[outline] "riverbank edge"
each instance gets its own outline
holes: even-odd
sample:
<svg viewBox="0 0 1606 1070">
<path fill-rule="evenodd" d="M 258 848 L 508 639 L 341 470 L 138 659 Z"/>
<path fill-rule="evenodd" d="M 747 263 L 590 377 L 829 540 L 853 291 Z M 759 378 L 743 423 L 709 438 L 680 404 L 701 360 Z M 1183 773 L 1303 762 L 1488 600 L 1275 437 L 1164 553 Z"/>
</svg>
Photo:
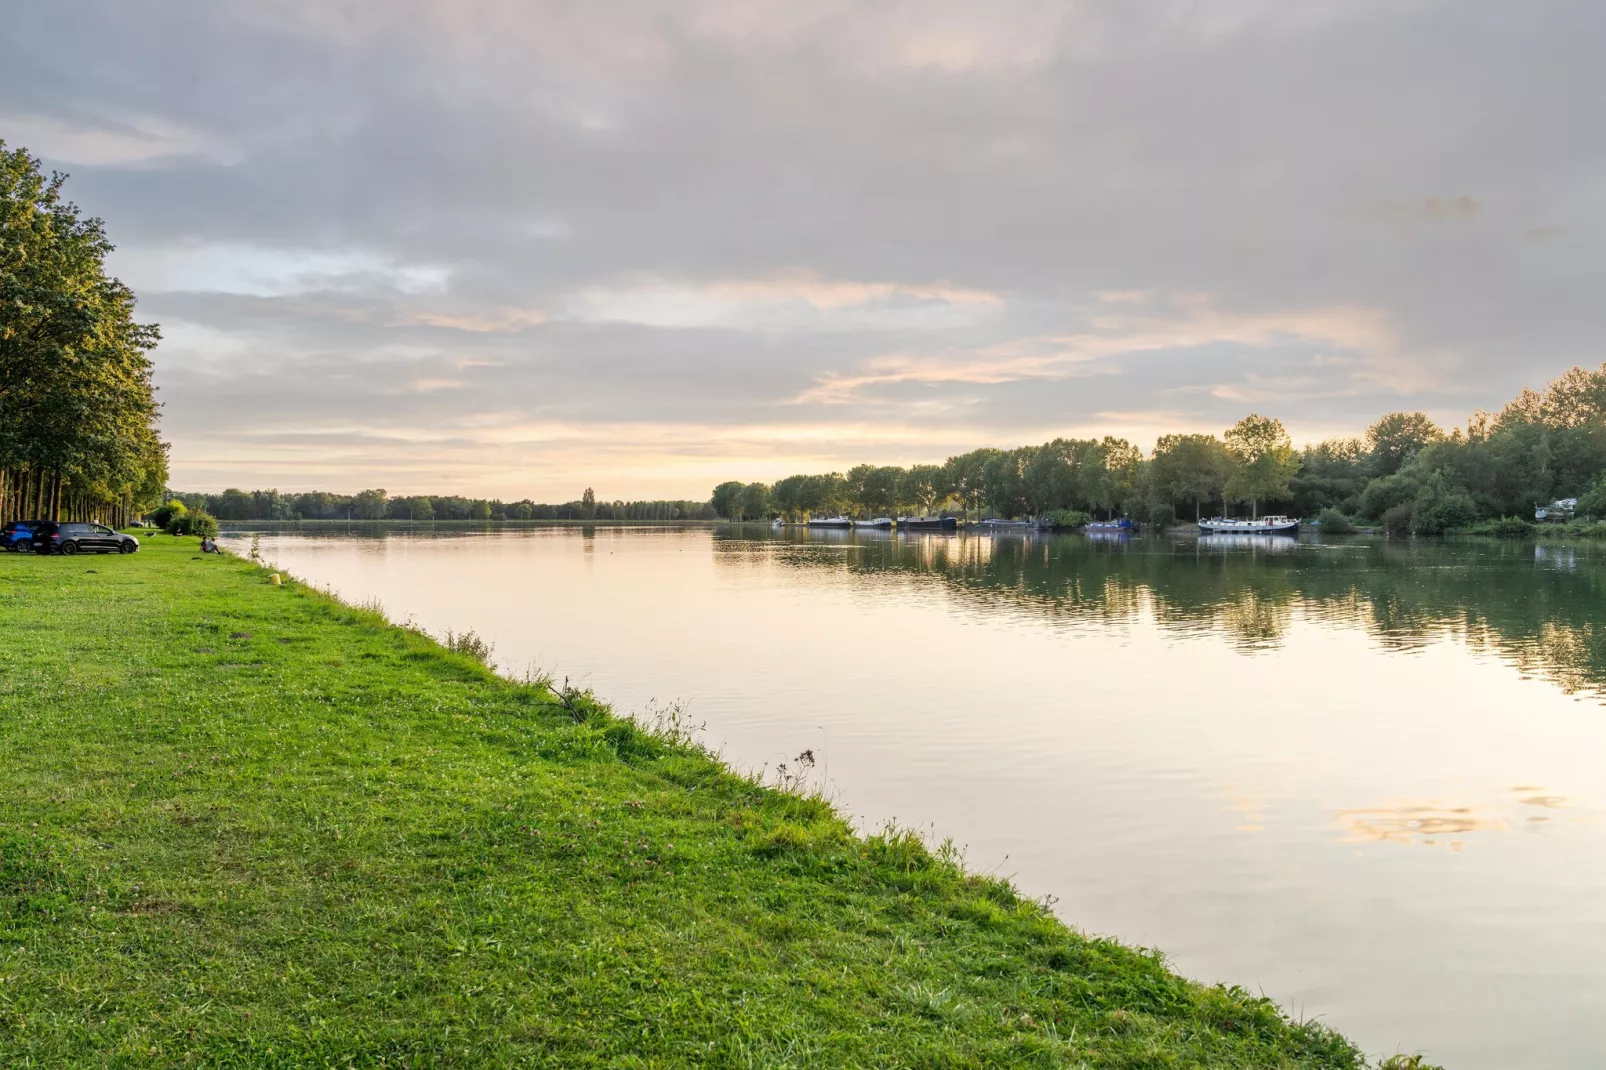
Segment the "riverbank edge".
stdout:
<svg viewBox="0 0 1606 1070">
<path fill-rule="evenodd" d="M 951 844 L 936 848 L 897 827 L 861 837 L 846 817 L 797 778 L 779 786 L 737 773 L 671 720 L 654 727 L 620 716 L 592 695 L 540 681 L 512 682 L 417 630 L 389 622 L 376 608 L 353 607 L 293 577 L 272 587 L 269 569 L 239 558 L 201 559 L 191 540 L 148 535 L 146 548 L 133 559 L 9 557 L 7 611 L 64 623 L 100 611 L 93 594 L 118 567 L 139 566 L 144 583 L 120 582 L 119 599 L 139 611 L 169 608 L 170 626 L 185 634 L 229 618 L 266 632 L 282 618 L 346 660 L 401 651 L 411 675 L 444 683 L 438 695 L 463 708 L 452 731 L 491 739 L 543 773 L 616 796 L 567 813 L 550 808 L 538 816 L 543 825 L 577 827 L 601 805 L 645 826 L 656 809 L 686 814 L 677 834 L 703 839 L 761 894 L 804 883 L 817 895 L 859 900 L 872 924 L 865 930 L 820 925 L 808 902 L 781 896 L 776 907 L 746 918 L 736 943 L 781 944 L 811 930 L 810 954 L 794 955 L 786 968 L 799 971 L 848 944 L 869 942 L 877 953 L 857 963 L 885 1005 L 856 996 L 830 1007 L 835 1047 L 822 1048 L 823 1061 L 951 1064 L 1090 1057 L 1096 1065 L 1128 1065 L 1128 1056 L 1163 1054 L 1180 1066 L 1362 1067 L 1359 1051 L 1320 1023 L 1292 1021 L 1270 1001 L 1235 987 L 1202 985 L 1170 972 L 1158 953 L 1081 935 L 1004 880 L 967 871 Z M 205 900 L 146 909 L 142 905 L 166 883 L 157 858 L 132 858 L 125 867 L 146 882 L 99 890 L 112 912 L 86 918 L 70 892 L 40 917 L 5 899 L 16 890 L 0 879 L 0 937 L 49 961 L 52 976 L 40 976 L 13 955 L 0 1051 L 69 1066 L 103 1055 L 86 1023 L 76 1023 L 77 1052 L 32 1043 L 51 1034 L 19 1027 L 34 996 L 59 1028 L 86 1004 L 65 992 L 107 997 L 89 978 L 75 976 L 70 948 L 111 929 L 169 949 L 168 970 L 137 971 L 141 988 L 173 983 L 172 970 L 201 968 L 201 947 L 192 962 L 178 922 L 205 908 Z M 84 797 L 71 771 L 29 768 L 1 805 L 6 829 L 46 826 L 44 833 L 0 835 L 0 876 L 14 877 L 18 843 L 64 873 L 73 869 L 57 798 Z M 323 1057 L 327 1052 L 273 1018 L 295 1018 L 294 1009 L 274 1006 L 271 987 L 255 997 L 261 1027 L 213 1012 L 198 1034 L 228 1051 Z M 632 880 L 646 861 L 661 881 L 680 883 L 701 912 L 732 922 L 723 879 L 635 854 L 629 835 L 595 860 Z M 921 955 L 945 965 L 920 983 L 949 986 L 983 1008 L 956 1031 L 944 999 L 909 1014 L 895 961 L 922 943 Z M 687 1050 L 726 1050 L 717 1030 L 660 1021 L 660 1062 L 683 1064 Z M 216 690 L 217 659 L 196 656 L 188 673 L 170 665 L 154 683 L 160 695 Z M 235 648 L 249 645 L 257 661 L 224 663 L 296 671 L 282 646 L 242 631 L 229 634 Z M 548 1037 L 536 1049 L 575 1063 L 601 1061 L 654 1045 L 632 1034 L 621 1049 L 563 1049 Z M 105 630 L 81 654 L 139 663 L 148 651 Z M 594 1003 L 587 1013 L 596 1028 L 640 1018 L 629 991 L 616 1004 Z M 758 1007 L 786 1020 L 816 1017 L 830 1000 L 818 989 L 793 1005 Z M 758 990 L 786 992 L 795 979 L 778 975 L 774 962 L 749 967 L 744 980 Z M 166 798 L 114 800 L 123 819 L 188 807 Z M 51 684 L 51 665 L 21 660 L 15 645 L 5 656 L 43 695 Z M 138 729 L 154 768 L 171 748 L 153 719 Z M 349 1023 L 329 1011 L 342 1000 L 326 993 L 323 1030 L 336 1038 Z M 216 810 L 243 790 L 225 779 L 209 793 Z M 0 698 L 0 715 L 24 713 L 14 688 Z M 28 584 L 21 568 L 50 569 L 56 582 Z M 140 696 L 125 696 L 124 710 L 158 714 Z M 419 1008 L 454 1000 L 425 986 Z M 109 997 L 124 1005 L 140 1002 L 114 984 Z M 285 689 L 319 684 L 290 677 L 275 681 Z M 295 765 L 276 752 L 269 761 L 280 772 Z M 108 817 L 93 835 L 115 838 Z M 698 981 L 706 974 L 700 961 L 685 964 Z M 146 1034 L 161 1034 L 160 1020 L 142 1024 Z M 1419 1066 L 1396 1056 L 1380 1066 Z M 197 1024 L 188 1022 L 186 1044 L 197 1041 Z M 76 658 L 53 663 L 69 676 Z M 984 962 L 964 958 L 985 944 Z M 900 1024 L 888 1033 L 889 1007 Z M 312 933 L 279 934 L 314 942 Z M 422 718 L 407 731 L 423 733 Z M 646 810 L 641 795 L 657 796 Z"/>
</svg>

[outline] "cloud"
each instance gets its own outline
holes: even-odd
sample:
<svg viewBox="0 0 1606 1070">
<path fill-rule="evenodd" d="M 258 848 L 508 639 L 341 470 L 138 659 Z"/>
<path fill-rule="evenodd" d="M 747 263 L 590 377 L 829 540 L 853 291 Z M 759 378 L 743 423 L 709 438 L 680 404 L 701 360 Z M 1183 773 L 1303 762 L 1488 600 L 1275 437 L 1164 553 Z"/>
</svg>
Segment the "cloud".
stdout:
<svg viewBox="0 0 1606 1070">
<path fill-rule="evenodd" d="M 797 5 L 776 0 L 691 0 L 685 4 L 407 0 L 385 5 L 184 0 L 157 6 L 89 0 L 12 11 L 0 52 L 0 136 L 72 171 L 72 198 L 107 221 L 121 271 L 165 330 L 157 366 L 176 484 L 319 483 L 426 491 L 506 480 L 536 494 L 702 492 L 716 466 L 744 478 L 776 478 L 793 466 L 918 459 L 1061 433 L 1153 434 L 1225 427 L 1253 405 L 1310 434 L 1355 433 L 1388 409 L 1422 409 L 1446 424 L 1599 355 L 1603 158 L 1587 137 L 1603 78 L 1589 48 L 1606 28 L 1606 11 L 1580 0 L 1357 2 L 914 2 Z M 562 428 L 562 433 L 504 441 L 506 428 Z"/>
</svg>

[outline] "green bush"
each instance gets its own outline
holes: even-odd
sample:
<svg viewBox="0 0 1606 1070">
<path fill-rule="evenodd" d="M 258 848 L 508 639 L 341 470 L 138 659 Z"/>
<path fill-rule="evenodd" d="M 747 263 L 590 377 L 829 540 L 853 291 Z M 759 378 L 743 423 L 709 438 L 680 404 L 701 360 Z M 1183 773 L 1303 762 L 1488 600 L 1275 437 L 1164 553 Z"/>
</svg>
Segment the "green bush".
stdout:
<svg viewBox="0 0 1606 1070">
<path fill-rule="evenodd" d="M 167 533 L 176 536 L 193 536 L 201 538 L 215 538 L 219 532 L 218 522 L 212 515 L 204 511 L 198 510 L 194 512 L 173 513 L 168 519 L 163 528 Z"/>
<path fill-rule="evenodd" d="M 1606 518 L 1606 477 L 1603 477 L 1590 486 L 1583 494 L 1579 495 L 1576 514 L 1583 517 Z"/>
<path fill-rule="evenodd" d="M 1421 483 L 1411 472 L 1402 472 L 1374 480 L 1366 486 L 1360 497 L 1361 513 L 1370 518 L 1379 518 L 1400 505 L 1409 505 L 1417 496 Z"/>
<path fill-rule="evenodd" d="M 1412 529 L 1412 520 L 1413 506 L 1409 501 L 1394 506 L 1385 511 L 1380 519 L 1384 532 L 1391 536 L 1400 536 L 1410 534 Z"/>
<path fill-rule="evenodd" d="M 1321 511 L 1316 520 L 1316 526 L 1321 533 L 1338 535 L 1355 533 L 1356 529 L 1350 518 L 1335 508 L 1328 508 Z"/>
<path fill-rule="evenodd" d="M 1469 527 L 1478 520 L 1478 509 L 1465 488 L 1449 484 L 1441 473 L 1435 471 L 1420 487 L 1413 504 L 1410 525 L 1414 534 L 1441 534 L 1455 529 Z"/>
<path fill-rule="evenodd" d="M 1489 533 L 1498 537 L 1515 538 L 1522 538 L 1531 536 L 1534 531 L 1535 525 L 1521 517 L 1513 516 L 1504 516 L 1492 522 L 1489 526 Z"/>
<path fill-rule="evenodd" d="M 166 530 L 174 517 L 181 517 L 186 515 L 188 511 L 184 503 L 178 499 L 173 499 L 151 511 L 148 518 L 157 528 Z"/>
<path fill-rule="evenodd" d="M 1051 510 L 1047 515 L 1054 529 L 1075 529 L 1085 527 L 1093 518 L 1087 513 L 1079 510 L 1067 509 Z"/>
</svg>

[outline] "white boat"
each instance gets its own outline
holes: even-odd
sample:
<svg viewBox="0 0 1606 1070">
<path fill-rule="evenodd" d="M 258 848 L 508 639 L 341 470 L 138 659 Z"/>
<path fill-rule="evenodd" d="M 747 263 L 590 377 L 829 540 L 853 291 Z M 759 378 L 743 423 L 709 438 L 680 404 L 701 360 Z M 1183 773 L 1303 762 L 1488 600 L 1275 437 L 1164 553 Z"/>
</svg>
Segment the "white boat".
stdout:
<svg viewBox="0 0 1606 1070">
<path fill-rule="evenodd" d="M 1280 515 L 1273 515 L 1252 519 L 1232 519 L 1219 517 L 1197 521 L 1200 534 L 1287 535 L 1297 535 L 1301 524 L 1298 519 Z"/>
<path fill-rule="evenodd" d="M 849 529 L 854 526 L 854 521 L 846 516 L 837 516 L 833 517 L 810 518 L 805 526 L 812 528 Z"/>
<path fill-rule="evenodd" d="M 891 530 L 893 526 L 893 522 L 892 518 L 882 517 L 869 520 L 856 520 L 852 523 L 855 528 L 862 529 Z"/>
<path fill-rule="evenodd" d="M 782 529 L 785 525 L 784 521 L 778 517 L 773 520 L 771 525 L 773 529 Z"/>
</svg>

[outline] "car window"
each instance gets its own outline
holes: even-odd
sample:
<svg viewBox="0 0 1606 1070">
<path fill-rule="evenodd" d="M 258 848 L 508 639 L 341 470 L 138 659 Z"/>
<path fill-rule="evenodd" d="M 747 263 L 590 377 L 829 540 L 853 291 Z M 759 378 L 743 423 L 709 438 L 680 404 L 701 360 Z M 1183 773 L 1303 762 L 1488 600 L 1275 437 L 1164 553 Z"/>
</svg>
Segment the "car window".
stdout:
<svg viewBox="0 0 1606 1070">
<path fill-rule="evenodd" d="M 103 526 L 95 525 L 94 530 L 97 534 L 108 535 L 115 534 L 112 530 Z"/>
</svg>

